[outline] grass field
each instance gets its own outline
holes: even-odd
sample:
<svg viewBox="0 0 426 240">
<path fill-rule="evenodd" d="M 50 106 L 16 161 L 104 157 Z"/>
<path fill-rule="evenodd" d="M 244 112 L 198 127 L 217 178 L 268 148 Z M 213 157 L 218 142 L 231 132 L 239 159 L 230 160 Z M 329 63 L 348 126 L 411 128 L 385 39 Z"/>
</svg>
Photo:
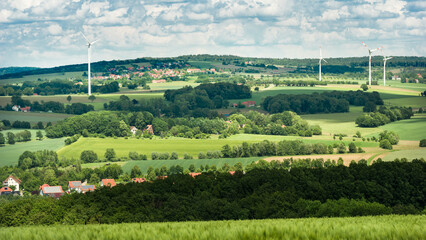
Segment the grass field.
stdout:
<svg viewBox="0 0 426 240">
<path fill-rule="evenodd" d="M 41 141 L 34 140 L 29 142 L 21 143 L 17 143 L 13 145 L 6 145 L 0 148 L 0 167 L 9 165 L 13 165 L 18 163 L 19 156 L 25 151 L 49 150 L 53 150 L 55 151 L 59 149 L 64 146 L 64 138 L 60 138 L 56 139 L 45 139 Z"/>
<path fill-rule="evenodd" d="M 0 120 L 9 120 L 11 123 L 17 120 L 22 121 L 27 121 L 31 123 L 36 123 L 40 121 L 44 123 L 50 122 L 54 123 L 58 121 L 62 120 L 68 117 L 74 116 L 74 115 L 58 113 L 35 112 L 26 112 L 4 111 L 0 111 Z"/>
<path fill-rule="evenodd" d="M 224 139 L 218 139 L 216 136 L 211 139 L 195 139 L 175 138 L 163 139 L 157 138 L 150 140 L 135 139 L 133 138 L 126 139 L 122 138 L 81 138 L 76 142 L 59 150 L 58 152 L 59 156 L 69 158 L 79 158 L 82 151 L 87 150 L 92 150 L 102 158 L 107 148 L 114 148 L 117 155 L 117 157 L 127 157 L 129 152 L 136 152 L 146 154 L 150 157 L 152 152 L 157 152 L 159 153 L 166 152 L 170 153 L 176 151 L 181 158 L 186 153 L 196 157 L 199 152 L 204 152 L 216 150 L 221 150 L 223 145 L 228 144 L 232 146 L 242 144 L 242 142 L 258 142 L 264 140 L 276 141 L 285 140 L 293 140 L 300 139 L 305 142 L 314 143 L 320 143 L 329 144 L 334 142 L 332 138 L 327 139 L 317 138 L 305 138 L 290 136 L 275 136 L 261 135 L 240 134 Z M 367 142 L 357 141 L 355 145 L 363 147 L 375 147 L 379 144 L 372 142 Z M 347 145 L 350 141 L 348 138 L 345 142 Z"/>
<path fill-rule="evenodd" d="M 34 140 L 36 139 L 36 132 L 40 130 L 38 129 L 11 129 L 7 130 L 4 130 L 0 132 L 6 137 L 8 132 L 11 132 L 15 134 L 21 132 L 25 130 L 27 130 L 31 132 L 31 139 Z M 45 135 L 45 131 L 43 130 L 41 130 L 43 134 L 43 136 Z"/>
<path fill-rule="evenodd" d="M 130 174 L 132 168 L 136 165 L 141 169 L 142 173 L 146 174 L 148 169 L 151 165 L 154 169 L 159 167 L 159 169 L 163 166 L 169 168 L 173 165 L 181 165 L 184 169 L 188 169 L 191 164 L 195 164 L 194 165 L 197 170 L 201 165 L 205 166 L 207 164 L 210 166 L 214 165 L 218 168 L 220 168 L 226 163 L 231 166 L 232 166 L 239 162 L 244 166 L 245 166 L 253 162 L 264 158 L 262 157 L 252 157 L 248 158 L 231 158 L 225 159 L 227 158 L 213 159 L 205 159 L 173 160 L 157 160 L 135 161 L 130 161 L 123 165 L 123 171 Z M 87 166 L 82 166 L 85 167 Z"/>
<path fill-rule="evenodd" d="M 83 73 L 84 72 L 66 72 L 64 73 L 55 73 L 47 74 L 33 75 L 25 76 L 21 78 L 17 78 L 5 79 L 1 80 L 1 84 L 6 84 L 19 83 L 27 81 L 37 81 L 39 78 L 43 80 L 45 79 L 49 80 L 62 79 L 74 78 L 81 77 Z"/>
<path fill-rule="evenodd" d="M 196 83 L 184 81 L 173 81 L 175 82 L 157 83 L 151 83 L 147 84 L 149 85 L 151 90 L 160 90 L 175 89 L 179 89 L 185 86 L 190 86 L 195 87 L 199 85 L 199 83 Z"/>
<path fill-rule="evenodd" d="M 87 240 L 98 239 L 106 239 L 110 240 L 121 239 L 160 239 L 164 240 L 189 239 L 219 239 L 223 240 L 232 239 L 294 239 L 298 240 L 327 239 L 351 239 L 355 240 L 368 239 L 379 239 L 394 240 L 398 239 L 417 240 L 426 238 L 426 216 L 401 216 L 391 215 L 387 216 L 335 218 L 278 219 L 231 221 L 174 222 L 154 223 L 128 223 L 108 225 L 67 225 L 0 228 L 0 236 L 4 239 L 40 240 L 75 239 Z"/>
<path fill-rule="evenodd" d="M 394 131 L 398 134 L 401 140 L 416 140 L 418 141 L 426 138 L 426 114 L 416 114 L 410 119 L 408 119 L 394 122 L 378 127 L 382 130 Z"/>
</svg>

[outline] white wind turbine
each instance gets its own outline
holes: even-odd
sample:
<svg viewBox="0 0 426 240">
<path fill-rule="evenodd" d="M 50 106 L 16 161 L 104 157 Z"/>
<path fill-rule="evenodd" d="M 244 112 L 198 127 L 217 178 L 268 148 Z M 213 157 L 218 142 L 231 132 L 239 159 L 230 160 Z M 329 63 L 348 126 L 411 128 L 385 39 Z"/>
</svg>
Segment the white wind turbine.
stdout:
<svg viewBox="0 0 426 240">
<path fill-rule="evenodd" d="M 383 71 L 384 79 L 384 86 L 386 86 L 386 74 L 385 70 L 386 66 L 386 61 L 391 59 L 394 57 L 389 57 L 383 56 L 384 66 L 384 73 Z"/>
<path fill-rule="evenodd" d="M 366 44 L 363 42 L 361 43 L 368 49 L 369 55 L 369 86 L 371 86 L 371 54 L 376 51 L 381 49 L 383 47 L 375 48 L 377 49 L 372 49 L 372 50 L 368 48 Z"/>
<path fill-rule="evenodd" d="M 323 61 L 327 63 L 329 63 L 324 59 L 322 57 L 322 49 L 320 46 L 320 51 L 319 66 L 319 81 L 321 81 L 321 62 Z"/>
<path fill-rule="evenodd" d="M 90 66 L 91 62 L 91 48 L 94 43 L 98 41 L 99 40 L 96 40 L 92 42 L 89 41 L 85 35 L 81 32 L 81 33 L 87 42 L 88 50 L 88 94 L 90 97 L 91 93 L 91 70 Z"/>
</svg>

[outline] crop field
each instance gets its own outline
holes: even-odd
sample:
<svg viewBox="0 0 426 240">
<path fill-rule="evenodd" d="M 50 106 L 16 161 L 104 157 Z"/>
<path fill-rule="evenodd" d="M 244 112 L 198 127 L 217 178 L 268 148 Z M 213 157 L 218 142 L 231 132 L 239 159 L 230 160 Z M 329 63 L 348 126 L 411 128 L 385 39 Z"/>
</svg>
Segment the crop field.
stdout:
<svg viewBox="0 0 426 240">
<path fill-rule="evenodd" d="M 159 168 L 159 169 L 163 166 L 169 168 L 174 165 L 181 165 L 184 169 L 188 169 L 191 164 L 193 164 L 197 170 L 202 164 L 203 166 L 207 165 L 211 166 L 214 165 L 218 168 L 221 168 L 226 162 L 230 166 L 232 166 L 239 162 L 244 166 L 257 161 L 264 158 L 262 157 L 252 157 L 248 158 L 231 158 L 209 159 L 194 159 L 182 160 L 184 159 L 176 160 L 152 160 L 130 161 L 123 165 L 123 171 L 130 174 L 132 168 L 136 165 L 141 169 L 142 173 L 146 174 L 147 170 L 150 166 L 154 168 Z M 85 164 L 81 166 L 86 168 Z"/>
<path fill-rule="evenodd" d="M 392 161 L 398 158 L 398 159 L 405 158 L 409 160 L 416 159 L 416 158 L 419 159 L 421 158 L 426 159 L 426 148 L 422 148 L 418 149 L 414 149 L 397 151 L 391 152 L 387 154 L 386 153 L 382 159 L 385 161 Z"/>
<path fill-rule="evenodd" d="M 158 83 L 153 83 L 147 84 L 150 86 L 151 90 L 160 90 L 175 89 L 179 89 L 185 86 L 190 86 L 195 87 L 199 85 L 199 83 L 196 83 L 184 81 L 172 81 L 174 82 Z"/>
<path fill-rule="evenodd" d="M 0 111 L 0 120 L 8 120 L 11 122 L 13 122 L 17 120 L 22 121 L 27 121 L 31 123 L 36 123 L 40 121 L 44 123 L 50 122 L 54 123 L 58 121 L 62 120 L 68 117 L 74 116 L 74 115 L 58 113 L 36 112 L 26 112 L 4 111 Z"/>
<path fill-rule="evenodd" d="M 14 145 L 10 145 L 6 144 L 6 145 L 0 148 L 0 167 L 10 165 L 17 164 L 20 155 L 25 151 L 50 150 L 56 151 L 65 145 L 64 142 L 64 138 L 59 138 L 57 139 L 45 139 L 41 141 L 33 140 L 29 142 L 15 143 Z"/>
<path fill-rule="evenodd" d="M 356 240 L 367 239 L 386 239 L 390 240 L 403 239 L 414 240 L 426 238 L 426 216 L 404 216 L 390 215 L 386 216 L 352 217 L 342 218 L 315 218 L 293 219 L 269 219 L 265 220 L 221 221 L 179 222 L 149 223 L 129 223 L 106 225 L 74 225 L 36 226 L 0 228 L 0 236 L 5 239 L 37 240 L 78 239 L 84 240 L 105 239 L 113 240 L 118 239 L 150 239 L 154 238 L 163 240 L 190 239 L 285 239 L 296 239 L 300 240 L 317 239 L 352 239 Z"/>
<path fill-rule="evenodd" d="M 4 130 L 0 132 L 6 137 L 8 132 L 11 132 L 15 134 L 21 132 L 25 130 L 27 130 L 31 132 L 31 138 L 32 140 L 36 140 L 36 132 L 40 130 L 41 132 L 42 130 L 43 136 L 45 135 L 45 131 L 44 130 L 36 129 L 10 129 L 8 130 Z"/>
<path fill-rule="evenodd" d="M 328 139 L 314 138 L 305 138 L 289 136 L 277 136 L 259 135 L 239 134 L 226 139 L 217 139 L 217 137 L 210 139 L 196 139 L 174 138 L 164 139 L 156 138 L 151 140 L 147 139 L 139 139 L 131 138 L 127 139 L 121 138 L 81 138 L 76 142 L 59 150 L 58 153 L 60 157 L 73 158 L 79 158 L 82 151 L 87 150 L 93 150 L 99 157 L 103 156 L 107 148 L 114 148 L 117 157 L 127 157 L 129 152 L 137 152 L 141 154 L 147 154 L 149 158 L 152 152 L 156 152 L 161 153 L 166 152 L 170 153 L 175 151 L 182 158 L 185 153 L 187 153 L 197 158 L 199 152 L 204 152 L 217 150 L 221 150 L 223 145 L 228 144 L 231 146 L 243 144 L 241 142 L 258 142 L 264 140 L 276 141 L 287 140 L 294 140 L 299 139 L 309 143 L 319 143 L 330 144 L 334 142 L 332 138 Z M 367 147 L 377 147 L 379 143 L 356 141 L 356 146 Z M 347 145 L 351 141 L 348 139 L 344 141 Z"/>
<path fill-rule="evenodd" d="M 410 119 L 408 119 L 394 122 L 378 127 L 382 130 L 394 131 L 395 132 L 399 135 L 400 139 L 405 140 L 416 140 L 418 141 L 426 138 L 426 114 L 416 114 Z"/>
<path fill-rule="evenodd" d="M 63 73 L 55 73 L 47 74 L 33 75 L 25 76 L 21 78 L 2 79 L 0 83 L 4 84 L 21 83 L 27 81 L 37 81 L 39 78 L 43 80 L 48 79 L 46 80 L 64 79 L 73 78 L 77 78 L 82 76 L 83 72 L 65 72 Z"/>
</svg>

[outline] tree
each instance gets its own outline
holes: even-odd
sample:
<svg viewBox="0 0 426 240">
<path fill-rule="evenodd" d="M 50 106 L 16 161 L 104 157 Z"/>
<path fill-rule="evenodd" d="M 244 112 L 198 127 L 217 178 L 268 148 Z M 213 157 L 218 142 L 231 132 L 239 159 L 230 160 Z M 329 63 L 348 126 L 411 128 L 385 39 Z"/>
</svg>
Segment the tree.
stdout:
<svg viewBox="0 0 426 240">
<path fill-rule="evenodd" d="M 84 150 L 86 151 L 81 152 L 80 159 L 83 163 L 91 163 L 95 162 L 98 158 L 97 154 L 92 150 Z"/>
<path fill-rule="evenodd" d="M 399 140 L 399 136 L 394 132 L 385 130 L 385 131 L 380 133 L 379 136 L 379 141 L 386 139 L 390 142 L 391 145 L 395 145 L 398 144 Z"/>
<path fill-rule="evenodd" d="M 363 112 L 375 112 L 377 107 L 375 103 L 371 101 L 367 101 L 369 102 L 366 102 L 364 107 L 363 108 Z"/>
<path fill-rule="evenodd" d="M 3 133 L 0 133 L 0 145 L 4 145 L 5 143 L 5 139 Z"/>
<path fill-rule="evenodd" d="M 345 143 L 341 143 L 338 147 L 337 149 L 338 153 L 345 153 L 346 151 L 346 146 L 343 144 Z"/>
<path fill-rule="evenodd" d="M 68 98 L 66 98 L 69 103 L 71 103 L 69 102 L 73 99 L 72 98 L 69 94 L 69 96 L 66 97 Z"/>
<path fill-rule="evenodd" d="M 36 132 L 36 136 L 38 140 L 42 140 L 43 136 L 43 134 L 40 130 Z"/>
<path fill-rule="evenodd" d="M 130 176 L 131 178 L 135 178 L 141 176 L 142 174 L 141 169 L 139 168 L 140 167 L 136 165 L 132 168 Z"/>
<path fill-rule="evenodd" d="M 355 143 L 351 142 L 348 147 L 349 147 L 349 152 L 352 153 L 356 153 L 357 151 L 357 146 L 356 148 Z"/>
<path fill-rule="evenodd" d="M 420 139 L 419 146 L 422 147 L 426 147 L 426 139 L 422 139 L 421 141 Z"/>
<path fill-rule="evenodd" d="M 90 99 L 93 104 L 93 101 L 97 98 L 93 95 L 91 95 L 88 97 L 89 101 Z"/>
<path fill-rule="evenodd" d="M 109 161 L 115 158 L 116 156 L 116 154 L 113 148 L 107 148 L 105 153 L 104 157 Z"/>
<path fill-rule="evenodd" d="M 368 86 L 365 84 L 363 84 L 362 83 L 361 88 L 363 91 L 367 91 L 368 90 Z"/>
<path fill-rule="evenodd" d="M 7 135 L 7 140 L 8 138 L 7 143 L 10 144 L 15 144 L 15 134 L 11 132 L 8 132 Z"/>
<path fill-rule="evenodd" d="M 380 141 L 380 147 L 384 149 L 388 149 L 390 150 L 392 149 L 392 145 L 389 141 L 388 139 L 384 139 Z"/>
</svg>

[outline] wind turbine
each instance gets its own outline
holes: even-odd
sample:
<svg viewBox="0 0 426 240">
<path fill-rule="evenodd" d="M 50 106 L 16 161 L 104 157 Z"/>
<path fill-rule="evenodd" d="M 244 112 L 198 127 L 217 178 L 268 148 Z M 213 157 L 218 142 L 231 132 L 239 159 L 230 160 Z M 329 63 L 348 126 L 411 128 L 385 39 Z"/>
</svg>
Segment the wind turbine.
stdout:
<svg viewBox="0 0 426 240">
<path fill-rule="evenodd" d="M 383 47 L 381 47 L 374 49 L 369 49 L 365 43 L 363 42 L 361 43 L 368 49 L 369 55 L 369 86 L 371 86 L 371 54 L 376 51 L 381 49 Z"/>
<path fill-rule="evenodd" d="M 322 49 L 320 46 L 320 51 L 319 66 L 319 81 L 321 81 L 321 62 L 323 61 L 327 63 L 329 63 L 324 59 L 322 57 Z"/>
<path fill-rule="evenodd" d="M 96 40 L 92 42 L 89 41 L 85 35 L 81 32 L 81 33 L 87 42 L 88 50 L 88 93 L 89 97 L 91 94 L 91 70 L 90 66 L 91 62 L 91 48 L 94 43 L 98 41 L 99 40 Z"/>
<path fill-rule="evenodd" d="M 385 70 L 386 66 L 386 61 L 391 59 L 394 57 L 389 57 L 383 56 L 384 66 L 384 74 L 383 72 L 384 80 L 384 87 L 386 84 L 386 74 Z"/>
</svg>

